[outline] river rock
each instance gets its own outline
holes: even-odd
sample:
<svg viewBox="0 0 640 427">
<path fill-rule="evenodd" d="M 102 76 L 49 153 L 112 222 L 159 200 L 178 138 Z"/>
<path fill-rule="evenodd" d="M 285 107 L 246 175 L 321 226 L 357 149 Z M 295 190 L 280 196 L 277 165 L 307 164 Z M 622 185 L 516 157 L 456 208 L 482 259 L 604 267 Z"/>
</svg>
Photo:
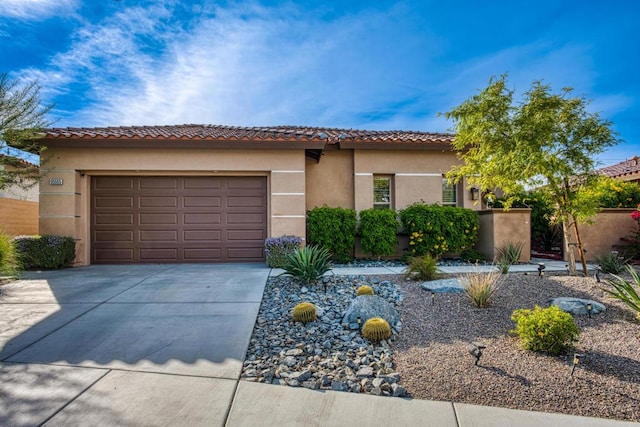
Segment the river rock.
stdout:
<svg viewBox="0 0 640 427">
<path fill-rule="evenodd" d="M 593 300 L 570 297 L 557 297 L 549 301 L 549 305 L 553 305 L 557 306 L 563 310 L 572 314 L 573 315 L 588 315 L 587 304 L 591 303 L 591 314 L 593 315 L 602 313 L 606 311 L 605 305 Z"/>
<path fill-rule="evenodd" d="M 396 325 L 400 320 L 399 314 L 395 307 L 383 298 L 376 295 L 361 295 L 353 299 L 346 312 L 343 318 L 342 324 L 356 324 L 359 316 L 363 325 L 369 318 L 380 317 L 384 319 L 392 326 Z"/>
<path fill-rule="evenodd" d="M 441 279 L 429 281 L 424 282 L 420 285 L 422 289 L 432 292 L 437 293 L 462 293 L 465 291 L 466 281 L 456 278 L 449 278 L 445 279 Z"/>
</svg>

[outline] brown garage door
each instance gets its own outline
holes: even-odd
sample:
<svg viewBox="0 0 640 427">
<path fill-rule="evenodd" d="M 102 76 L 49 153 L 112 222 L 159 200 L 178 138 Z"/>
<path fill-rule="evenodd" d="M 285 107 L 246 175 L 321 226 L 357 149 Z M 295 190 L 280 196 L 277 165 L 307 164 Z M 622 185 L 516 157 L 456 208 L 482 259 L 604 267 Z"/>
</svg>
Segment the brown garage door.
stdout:
<svg viewBox="0 0 640 427">
<path fill-rule="evenodd" d="M 93 177 L 91 199 L 91 231 L 92 263 L 199 262 L 251 262 L 264 260 L 263 246 L 266 235 L 266 177 Z"/>
</svg>

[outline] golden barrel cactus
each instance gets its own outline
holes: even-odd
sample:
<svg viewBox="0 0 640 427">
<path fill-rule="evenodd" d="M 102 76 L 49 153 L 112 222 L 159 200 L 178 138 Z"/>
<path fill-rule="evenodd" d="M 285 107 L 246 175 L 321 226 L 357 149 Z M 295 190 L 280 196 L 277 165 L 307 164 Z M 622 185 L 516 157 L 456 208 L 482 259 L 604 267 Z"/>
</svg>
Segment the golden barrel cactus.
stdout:
<svg viewBox="0 0 640 427">
<path fill-rule="evenodd" d="M 365 295 L 374 295 L 374 291 L 373 290 L 370 286 L 364 285 L 359 287 L 358 287 L 356 291 L 356 296 Z"/>
<path fill-rule="evenodd" d="M 312 303 L 308 302 L 303 302 L 296 305 L 292 311 L 292 317 L 295 322 L 301 322 L 306 324 L 308 322 L 315 321 L 317 317 L 316 307 Z"/>
<path fill-rule="evenodd" d="M 364 324 L 362 328 L 362 336 L 370 341 L 374 342 L 378 342 L 382 340 L 390 339 L 392 333 L 391 328 L 389 324 L 385 319 L 378 317 L 367 320 Z"/>
</svg>

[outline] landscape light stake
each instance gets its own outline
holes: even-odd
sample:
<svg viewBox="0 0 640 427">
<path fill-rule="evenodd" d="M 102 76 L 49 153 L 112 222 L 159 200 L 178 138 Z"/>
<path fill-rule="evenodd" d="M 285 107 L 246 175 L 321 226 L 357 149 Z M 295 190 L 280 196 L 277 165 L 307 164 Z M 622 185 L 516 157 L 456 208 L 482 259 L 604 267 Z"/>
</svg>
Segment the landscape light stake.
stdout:
<svg viewBox="0 0 640 427">
<path fill-rule="evenodd" d="M 597 283 L 599 283 L 601 282 L 600 275 L 600 270 L 601 270 L 600 266 L 596 266 L 595 273 L 594 272 L 594 277 Z"/>
<path fill-rule="evenodd" d="M 576 366 L 578 365 L 583 354 L 575 353 L 573 359 L 572 367 L 571 372 L 571 377 L 573 377 Z"/>
<path fill-rule="evenodd" d="M 543 270 L 545 270 L 546 267 L 544 263 L 538 263 L 538 267 L 537 268 L 538 272 L 538 276 L 541 277 L 544 275 Z"/>
<path fill-rule="evenodd" d="M 362 319 L 359 315 L 356 319 L 356 321 L 358 325 L 358 329 L 360 329 L 362 321 Z"/>
<path fill-rule="evenodd" d="M 591 318 L 592 316 L 591 317 L 592 307 L 592 302 L 591 304 L 590 302 L 586 304 L 587 314 L 588 312 L 588 317 Z"/>
<path fill-rule="evenodd" d="M 431 292 L 431 298 L 432 306 L 436 305 L 435 304 L 435 292 Z"/>
<path fill-rule="evenodd" d="M 486 346 L 480 343 L 476 342 L 471 342 L 467 347 L 468 351 L 475 359 L 474 367 L 475 366 L 477 366 L 481 357 L 483 353 L 482 350 L 486 348 Z"/>
</svg>

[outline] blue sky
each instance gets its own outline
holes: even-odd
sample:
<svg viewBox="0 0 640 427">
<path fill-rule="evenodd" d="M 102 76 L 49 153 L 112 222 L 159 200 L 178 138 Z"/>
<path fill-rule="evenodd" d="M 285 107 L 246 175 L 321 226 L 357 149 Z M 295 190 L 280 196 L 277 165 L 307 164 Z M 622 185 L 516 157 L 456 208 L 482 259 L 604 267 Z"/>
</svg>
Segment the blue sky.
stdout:
<svg viewBox="0 0 640 427">
<path fill-rule="evenodd" d="M 637 124 L 640 113 L 640 31 L 636 21 L 640 15 L 640 3 L 633 0 L 605 1 L 433 1 L 337 0 L 333 1 L 93 0 L 0 0 L 0 72 L 7 72 L 13 79 L 40 80 L 46 101 L 56 103 L 51 115 L 56 125 L 77 127 L 198 123 L 248 126 L 285 125 L 323 126 L 381 130 L 449 131 L 452 124 L 436 114 L 448 111 L 487 85 L 490 77 L 508 73 L 511 86 L 519 93 L 526 91 L 534 80 L 542 80 L 556 90 L 571 85 L 577 94 L 593 100 L 590 109 L 611 121 L 623 142 L 599 157 L 604 166 L 640 154 L 640 133 Z"/>
</svg>

